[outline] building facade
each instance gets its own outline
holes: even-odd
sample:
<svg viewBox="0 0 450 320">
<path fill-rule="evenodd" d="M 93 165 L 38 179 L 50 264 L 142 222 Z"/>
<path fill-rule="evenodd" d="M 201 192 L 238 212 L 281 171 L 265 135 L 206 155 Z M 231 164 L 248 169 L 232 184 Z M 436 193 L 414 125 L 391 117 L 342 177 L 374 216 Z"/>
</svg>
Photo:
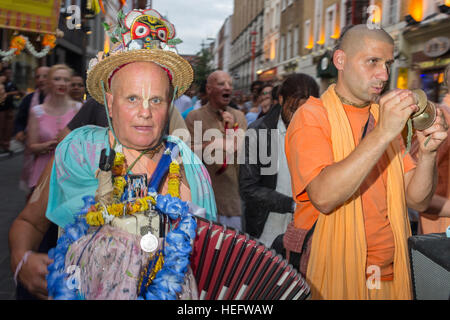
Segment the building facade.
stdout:
<svg viewBox="0 0 450 320">
<path fill-rule="evenodd" d="M 264 45 L 263 36 L 264 10 L 264 0 L 234 0 L 234 12 L 232 16 L 231 37 L 231 44 L 230 69 L 229 71 L 233 78 L 233 83 L 234 89 L 245 93 L 249 92 L 251 82 L 257 80 L 257 70 L 261 69 L 263 57 L 263 49 Z"/>
<path fill-rule="evenodd" d="M 263 37 L 264 41 L 264 46 L 263 61 L 261 65 L 261 69 L 257 70 L 258 79 L 264 81 L 272 81 L 276 82 L 279 79 L 277 63 L 278 64 L 281 16 L 281 0 L 265 0 L 264 15 Z"/>
<path fill-rule="evenodd" d="M 400 35 L 400 43 L 398 55 L 398 67 L 395 73 L 391 75 L 391 83 L 392 87 L 404 88 L 421 88 L 426 92 L 429 99 L 436 102 L 441 102 L 443 97 L 448 89 L 444 85 L 444 72 L 445 68 L 450 62 L 450 1 L 430 1 L 404 1 L 402 12 L 407 19 L 401 22 L 399 31 Z"/>
<path fill-rule="evenodd" d="M 232 19 L 230 15 L 226 19 L 216 37 L 214 48 L 214 68 L 228 72 L 230 71 L 230 65 L 231 43 L 231 21 Z"/>
<path fill-rule="evenodd" d="M 279 53 L 278 54 L 277 75 L 281 80 L 291 73 L 300 72 L 313 76 L 319 84 L 322 92 L 332 83 L 336 81 L 337 72 L 332 62 L 332 53 L 343 29 L 350 24 L 365 24 L 375 27 L 381 26 L 393 37 L 395 45 L 394 49 L 395 61 L 391 69 L 391 75 L 389 83 L 389 89 L 400 88 L 421 88 L 425 90 L 431 100 L 440 101 L 444 94 L 443 79 L 443 70 L 449 62 L 449 36 L 450 25 L 449 13 L 450 1 L 446 0 L 316 0 L 312 1 L 300 0 L 281 0 Z"/>
</svg>

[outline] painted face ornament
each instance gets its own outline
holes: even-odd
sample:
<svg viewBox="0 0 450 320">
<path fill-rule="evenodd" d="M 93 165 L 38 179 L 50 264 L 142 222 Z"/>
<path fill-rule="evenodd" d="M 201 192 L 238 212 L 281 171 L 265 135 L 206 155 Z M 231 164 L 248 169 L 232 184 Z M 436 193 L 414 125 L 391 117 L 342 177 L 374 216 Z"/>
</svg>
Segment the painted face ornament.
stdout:
<svg viewBox="0 0 450 320">
<path fill-rule="evenodd" d="M 151 86 L 149 86 L 148 90 L 148 94 L 146 91 L 144 87 L 142 87 L 142 94 L 143 104 L 143 108 L 147 110 L 149 107 L 149 101 L 151 93 Z"/>
<path fill-rule="evenodd" d="M 129 49 L 164 49 L 168 46 L 167 42 L 175 37 L 175 30 L 172 24 L 163 18 L 159 13 L 151 9 L 149 10 L 133 10 L 124 18 L 125 25 L 129 30 L 127 33 L 123 34 L 123 41 Z"/>
</svg>

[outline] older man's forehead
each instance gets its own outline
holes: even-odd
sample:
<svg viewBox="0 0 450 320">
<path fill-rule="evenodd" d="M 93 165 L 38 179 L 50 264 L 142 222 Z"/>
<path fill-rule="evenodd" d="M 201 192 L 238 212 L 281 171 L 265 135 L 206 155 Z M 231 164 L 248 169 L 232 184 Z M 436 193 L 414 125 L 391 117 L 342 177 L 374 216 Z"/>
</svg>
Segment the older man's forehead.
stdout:
<svg viewBox="0 0 450 320">
<path fill-rule="evenodd" d="M 217 83 L 226 81 L 230 82 L 232 81 L 231 77 L 227 72 L 221 71 L 220 72 L 216 72 L 213 76 L 213 78 Z"/>
<path fill-rule="evenodd" d="M 139 91 L 146 80 L 151 80 L 150 83 L 155 87 L 169 88 L 170 81 L 165 71 L 161 67 L 154 63 L 148 62 L 133 62 L 123 67 L 119 70 L 115 72 L 111 80 L 111 89 L 118 85 L 116 84 L 119 82 L 121 88 L 126 88 L 131 90 L 135 88 Z M 155 70 L 159 70 L 160 76 L 156 77 Z M 153 69 L 151 72 L 148 72 L 148 68 Z"/>
</svg>

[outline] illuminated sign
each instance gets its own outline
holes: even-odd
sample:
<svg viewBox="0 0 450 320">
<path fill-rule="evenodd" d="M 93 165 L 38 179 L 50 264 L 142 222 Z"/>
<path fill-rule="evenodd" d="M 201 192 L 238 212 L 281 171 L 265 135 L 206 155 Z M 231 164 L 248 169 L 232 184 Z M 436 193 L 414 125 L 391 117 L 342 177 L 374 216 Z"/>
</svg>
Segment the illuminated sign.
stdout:
<svg viewBox="0 0 450 320">
<path fill-rule="evenodd" d="M 445 37 L 435 37 L 426 42 L 424 52 L 425 55 L 429 57 L 434 58 L 438 57 L 444 54 L 448 51 L 450 47 L 450 43 L 449 38 Z"/>
<path fill-rule="evenodd" d="M 58 24 L 60 5 L 60 0 L 0 0 L 0 28 L 19 30 L 31 32 L 46 33 L 51 33 L 55 34 Z"/>
</svg>

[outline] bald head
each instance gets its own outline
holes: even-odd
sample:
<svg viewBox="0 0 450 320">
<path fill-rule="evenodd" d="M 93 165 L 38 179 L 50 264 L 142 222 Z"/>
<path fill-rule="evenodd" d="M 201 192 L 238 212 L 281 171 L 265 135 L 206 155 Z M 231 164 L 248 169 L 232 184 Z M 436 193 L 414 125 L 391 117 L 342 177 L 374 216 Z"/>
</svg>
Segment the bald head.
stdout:
<svg viewBox="0 0 450 320">
<path fill-rule="evenodd" d="M 232 80 L 230 76 L 227 72 L 221 70 L 217 70 L 210 74 L 207 79 L 206 88 L 207 93 L 209 101 L 211 105 L 217 108 L 222 109 L 229 105 L 231 99 L 232 87 Z"/>
<path fill-rule="evenodd" d="M 371 101 L 375 101 L 383 91 L 389 79 L 391 66 L 394 61 L 394 42 L 388 33 L 381 29 L 368 29 L 366 25 L 356 25 L 343 32 L 339 42 L 338 46 L 333 55 L 333 62 L 338 71 L 338 80 L 336 84 L 336 91 L 343 97 L 355 105 L 363 105 Z"/>
<path fill-rule="evenodd" d="M 213 72 L 207 77 L 207 85 L 210 85 L 218 79 L 222 77 L 230 77 L 228 73 L 222 70 L 217 70 Z"/>
<path fill-rule="evenodd" d="M 370 29 L 364 24 L 360 24 L 351 27 L 342 34 L 338 44 L 337 49 L 343 50 L 347 54 L 353 54 L 359 51 L 363 47 L 362 44 L 372 40 L 384 42 L 389 44 L 393 46 L 394 42 L 393 38 L 383 29 Z"/>
</svg>

